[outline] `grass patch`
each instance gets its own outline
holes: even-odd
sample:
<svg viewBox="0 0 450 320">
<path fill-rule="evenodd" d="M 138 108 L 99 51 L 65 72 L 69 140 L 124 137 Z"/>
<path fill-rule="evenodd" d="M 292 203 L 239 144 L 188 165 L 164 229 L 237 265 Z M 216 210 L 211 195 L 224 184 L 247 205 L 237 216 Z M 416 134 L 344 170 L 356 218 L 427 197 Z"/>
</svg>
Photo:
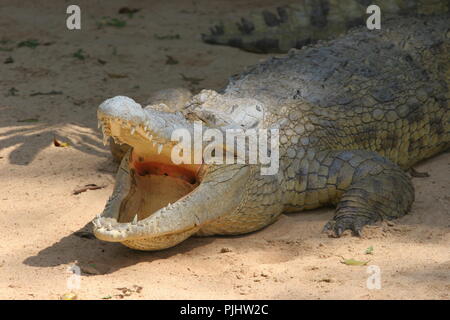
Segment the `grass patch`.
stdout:
<svg viewBox="0 0 450 320">
<path fill-rule="evenodd" d="M 34 49 L 35 48 L 40 45 L 39 41 L 35 39 L 31 39 L 23 41 L 22 41 L 18 43 L 18 47 L 26 47 Z"/>
<path fill-rule="evenodd" d="M 103 17 L 97 24 L 98 27 L 101 28 L 105 26 L 110 26 L 118 28 L 122 28 L 126 26 L 127 22 L 124 20 L 116 18 L 107 17 Z"/>
<path fill-rule="evenodd" d="M 80 60 L 85 60 L 86 56 L 83 50 L 84 49 L 79 49 L 73 54 L 73 58 L 74 57 Z"/>
</svg>

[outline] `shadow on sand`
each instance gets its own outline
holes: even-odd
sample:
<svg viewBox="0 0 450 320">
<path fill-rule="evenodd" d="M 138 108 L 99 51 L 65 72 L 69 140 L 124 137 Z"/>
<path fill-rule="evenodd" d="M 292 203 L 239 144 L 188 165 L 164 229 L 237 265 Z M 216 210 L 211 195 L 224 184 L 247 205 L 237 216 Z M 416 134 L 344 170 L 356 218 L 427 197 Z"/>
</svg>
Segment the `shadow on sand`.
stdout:
<svg viewBox="0 0 450 320">
<path fill-rule="evenodd" d="M 34 256 L 30 256 L 24 260 L 24 264 L 35 267 L 52 267 L 74 263 L 81 267 L 82 272 L 86 275 L 95 275 L 112 273 L 119 269 L 143 262 L 150 262 L 161 259 L 165 259 L 178 254 L 184 254 L 198 247 L 206 245 L 214 241 L 214 237 L 193 237 L 185 241 L 174 247 L 160 251 L 141 251 L 133 250 L 119 243 L 104 242 L 96 239 L 91 232 L 91 225 L 89 222 L 81 229 L 63 238 L 49 247 L 42 250 Z M 86 267 L 87 272 L 82 271 Z"/>
</svg>

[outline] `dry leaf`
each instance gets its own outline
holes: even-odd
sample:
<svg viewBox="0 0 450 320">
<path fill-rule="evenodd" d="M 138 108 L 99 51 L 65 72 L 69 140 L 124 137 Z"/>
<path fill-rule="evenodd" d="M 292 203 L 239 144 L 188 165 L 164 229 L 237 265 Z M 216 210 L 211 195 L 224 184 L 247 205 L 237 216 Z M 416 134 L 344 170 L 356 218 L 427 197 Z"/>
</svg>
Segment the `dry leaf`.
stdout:
<svg viewBox="0 0 450 320">
<path fill-rule="evenodd" d="M 108 77 L 115 79 L 126 78 L 129 76 L 123 74 L 107 73 Z"/>
<path fill-rule="evenodd" d="M 68 147 L 70 146 L 69 143 L 63 142 L 60 141 L 55 138 L 54 137 L 53 142 L 54 146 L 59 147 Z"/>
<path fill-rule="evenodd" d="M 131 16 L 136 13 L 140 11 L 142 9 L 135 8 L 123 7 L 119 9 L 118 13 L 121 14 L 126 14 L 130 16 Z"/>
<path fill-rule="evenodd" d="M 88 190 L 94 190 L 101 189 L 105 187 L 105 185 L 99 186 L 95 184 L 88 184 L 83 187 L 79 189 L 74 190 L 73 193 L 75 195 L 79 194 Z"/>
<path fill-rule="evenodd" d="M 77 295 L 75 293 L 71 292 L 67 293 L 66 293 L 61 296 L 61 300 L 77 300 Z"/>
<path fill-rule="evenodd" d="M 45 92 L 36 92 L 29 95 L 31 96 L 48 95 L 60 95 L 64 93 L 62 91 L 58 91 L 52 90 L 53 91 Z"/>
<path fill-rule="evenodd" d="M 363 266 L 368 264 L 367 263 L 371 260 L 365 261 L 360 261 L 353 259 L 345 259 L 340 262 L 347 265 L 359 266 Z"/>
</svg>

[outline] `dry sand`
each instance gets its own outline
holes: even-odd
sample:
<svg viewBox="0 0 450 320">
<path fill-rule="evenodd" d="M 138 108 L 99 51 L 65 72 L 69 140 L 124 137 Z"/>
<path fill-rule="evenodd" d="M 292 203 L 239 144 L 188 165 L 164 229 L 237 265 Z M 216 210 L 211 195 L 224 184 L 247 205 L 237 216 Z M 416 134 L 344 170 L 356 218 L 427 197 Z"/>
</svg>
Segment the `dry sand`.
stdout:
<svg viewBox="0 0 450 320">
<path fill-rule="evenodd" d="M 68 31 L 65 26 L 67 2 L 57 1 L 24 1 L 2 0 L 0 6 L 0 182 L 0 299 L 57 299 L 67 291 L 68 268 L 75 262 L 82 268 L 81 287 L 75 291 L 80 299 L 99 299 L 105 297 L 113 299 L 219 299 L 223 298 L 318 299 L 450 299 L 450 198 L 449 194 L 450 154 L 443 154 L 415 167 L 430 174 L 429 178 L 415 178 L 416 200 L 410 214 L 392 224 L 366 228 L 362 239 L 346 235 L 339 239 L 330 238 L 320 233 L 322 227 L 334 214 L 330 208 L 282 216 L 279 221 L 263 230 L 245 236 L 192 238 L 173 248 L 159 252 L 135 252 L 119 244 L 107 243 L 88 238 L 77 232 L 91 230 L 90 221 L 103 207 L 112 190 L 116 168 L 97 128 L 96 108 L 104 99 L 120 94 L 130 96 L 143 103 L 152 91 L 172 87 L 187 87 L 197 91 L 202 88 L 221 89 L 229 76 L 265 57 L 232 48 L 206 45 L 200 41 L 200 35 L 218 16 L 243 14 L 267 1 L 107 1 L 94 5 L 92 1 L 77 1 L 82 10 L 82 31 Z M 366 287 L 367 267 L 341 264 L 342 257 L 369 261 L 380 268 L 382 289 L 370 290 Z M 96 26 L 103 16 L 126 20 L 126 27 Z M 143 9 L 130 18 L 116 13 L 124 5 Z M 91 183 L 107 187 L 72 195 L 73 190 Z M 35 48 L 17 47 L 18 42 L 35 38 L 41 44 Z M 71 145 L 65 149 L 52 146 L 53 136 Z M 81 48 L 84 61 L 73 56 Z M 365 255 L 365 249 L 373 246 L 372 255 Z M 170 55 L 178 64 L 166 64 Z M 32 95 L 57 91 L 63 94 Z M 11 56 L 14 63 L 3 64 Z M 176 36 L 180 39 L 156 39 Z"/>
</svg>

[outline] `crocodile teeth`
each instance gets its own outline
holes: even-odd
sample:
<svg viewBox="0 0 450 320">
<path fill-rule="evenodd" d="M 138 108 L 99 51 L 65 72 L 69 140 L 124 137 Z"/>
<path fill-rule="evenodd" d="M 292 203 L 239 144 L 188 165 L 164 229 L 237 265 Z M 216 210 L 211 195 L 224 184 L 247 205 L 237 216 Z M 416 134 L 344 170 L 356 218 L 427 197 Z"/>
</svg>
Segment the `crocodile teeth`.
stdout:
<svg viewBox="0 0 450 320">
<path fill-rule="evenodd" d="M 106 131 L 105 127 L 102 127 L 103 140 L 103 144 L 106 146 L 107 145 L 109 136 L 107 130 Z"/>
<path fill-rule="evenodd" d="M 106 146 L 108 143 L 108 137 L 105 133 L 103 136 L 103 144 Z"/>
<path fill-rule="evenodd" d="M 132 224 L 135 225 L 136 225 L 138 221 L 138 217 L 137 214 L 136 214 L 133 219 Z"/>
<path fill-rule="evenodd" d="M 163 144 L 159 144 L 158 147 L 158 154 L 160 154 L 161 153 L 163 148 Z"/>
<path fill-rule="evenodd" d="M 132 127 L 130 133 L 131 131 L 131 135 L 135 135 L 134 134 L 136 130 L 136 128 L 134 127 Z"/>
</svg>

